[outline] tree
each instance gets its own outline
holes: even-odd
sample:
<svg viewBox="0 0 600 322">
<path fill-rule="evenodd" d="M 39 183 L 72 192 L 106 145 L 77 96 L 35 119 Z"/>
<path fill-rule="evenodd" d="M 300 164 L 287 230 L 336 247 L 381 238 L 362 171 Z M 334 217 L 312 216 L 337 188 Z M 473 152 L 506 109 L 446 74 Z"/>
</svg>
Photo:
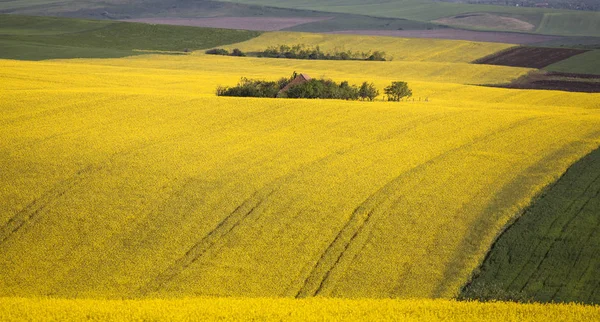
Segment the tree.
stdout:
<svg viewBox="0 0 600 322">
<path fill-rule="evenodd" d="M 241 49 L 236 48 L 232 50 L 231 56 L 245 57 L 247 55 L 240 50 Z"/>
<path fill-rule="evenodd" d="M 388 96 L 388 100 L 391 101 L 399 101 L 403 98 L 406 97 L 408 98 L 412 96 L 412 90 L 409 88 L 407 83 L 402 81 L 398 81 L 396 82 L 392 82 L 392 84 L 384 89 L 385 94 Z"/>
<path fill-rule="evenodd" d="M 379 94 L 379 92 L 373 83 L 370 83 L 364 82 L 361 86 L 359 90 L 359 96 L 362 100 L 369 99 L 369 101 L 373 101 Z"/>
<path fill-rule="evenodd" d="M 381 51 L 375 51 L 374 53 L 369 56 L 366 60 L 373 61 L 386 61 L 385 54 L 385 52 Z"/>
</svg>

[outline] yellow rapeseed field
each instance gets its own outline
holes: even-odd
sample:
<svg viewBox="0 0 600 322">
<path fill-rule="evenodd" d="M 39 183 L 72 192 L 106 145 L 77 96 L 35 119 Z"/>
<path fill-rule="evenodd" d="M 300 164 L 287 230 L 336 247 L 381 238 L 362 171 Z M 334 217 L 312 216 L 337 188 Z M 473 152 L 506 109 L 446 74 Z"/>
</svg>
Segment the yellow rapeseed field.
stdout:
<svg viewBox="0 0 600 322">
<path fill-rule="evenodd" d="M 194 296 L 284 297 L 333 296 L 355 298 L 454 297 L 483 258 L 496 234 L 538 193 L 565 172 L 568 166 L 600 144 L 600 95 L 487 88 L 468 84 L 500 83 L 526 73 L 527 69 L 481 66 L 444 62 L 315 62 L 199 55 L 181 57 L 152 55 L 121 59 L 26 62 L 0 60 L 0 290 L 1 296 L 37 296 L 95 298 L 189 297 Z M 236 98 L 215 97 L 216 85 L 234 85 L 241 76 L 275 79 L 295 71 L 356 83 L 372 79 L 380 89 L 394 80 L 407 80 L 414 91 L 414 100 L 400 103 Z M 580 311 L 569 306 L 517 306 L 508 303 L 501 316 L 517 320 L 524 314 L 568 311 L 566 317 L 577 318 Z M 424 301 L 423 306 L 457 307 L 468 318 L 501 304 L 462 304 Z M 146 315 L 129 302 L 108 302 L 124 317 Z M 386 310 L 411 310 L 412 302 L 381 302 L 383 310 L 364 314 L 388 314 Z M 257 306 L 257 315 L 271 305 L 319 311 L 281 300 Z M 57 302 L 57 310 L 74 305 L 94 309 L 94 302 Z M 372 303 L 339 301 L 339 310 L 352 310 L 354 303 Z M 45 310 L 46 303 L 29 300 L 33 310 Z M 597 308 L 581 308 L 581 314 L 597 314 Z M 239 307 L 250 311 L 252 301 Z M 194 305 L 165 302 L 167 306 Z M 5 300 L 3 306 L 22 300 Z M 180 314 L 156 311 L 147 314 Z M 290 309 L 271 314 L 288 314 Z"/>
<path fill-rule="evenodd" d="M 500 321 L 539 322 L 556 321 L 595 321 L 600 319 L 600 308 L 596 306 L 586 306 L 575 304 L 536 304 L 457 302 L 448 300 L 388 300 L 310 299 L 299 300 L 291 299 L 241 298 L 204 298 L 169 300 L 162 299 L 117 301 L 46 299 L 0 298 L 0 321 L 173 321 L 428 321 L 486 321 L 495 322 Z"/>
<path fill-rule="evenodd" d="M 343 35 L 323 34 L 292 32 L 270 32 L 244 42 L 224 47 L 229 49 L 238 48 L 245 52 L 254 52 L 263 51 L 271 46 L 286 45 L 305 45 L 313 47 L 318 45 L 324 52 L 336 50 L 340 51 L 365 52 L 384 51 L 387 58 L 396 61 L 462 62 L 467 63 L 477 59 L 514 46 L 514 44 L 491 43 L 456 40 L 450 40 L 415 38 L 406 38 L 375 36 Z"/>
</svg>

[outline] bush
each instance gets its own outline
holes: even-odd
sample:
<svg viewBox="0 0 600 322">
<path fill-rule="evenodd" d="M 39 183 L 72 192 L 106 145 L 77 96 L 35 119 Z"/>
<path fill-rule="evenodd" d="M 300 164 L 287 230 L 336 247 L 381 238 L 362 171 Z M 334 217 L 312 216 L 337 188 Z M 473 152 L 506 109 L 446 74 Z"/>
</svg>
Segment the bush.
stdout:
<svg viewBox="0 0 600 322">
<path fill-rule="evenodd" d="M 225 49 L 220 48 L 216 48 L 214 49 L 210 49 L 205 51 L 206 54 L 215 55 L 229 55 L 229 52 Z"/>
</svg>

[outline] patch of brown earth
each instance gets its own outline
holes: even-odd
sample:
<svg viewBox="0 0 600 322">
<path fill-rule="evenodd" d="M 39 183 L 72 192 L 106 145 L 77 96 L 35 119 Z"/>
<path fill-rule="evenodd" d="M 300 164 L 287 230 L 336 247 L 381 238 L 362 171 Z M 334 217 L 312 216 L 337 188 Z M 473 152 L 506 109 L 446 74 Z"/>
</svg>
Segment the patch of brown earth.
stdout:
<svg viewBox="0 0 600 322">
<path fill-rule="evenodd" d="M 480 28 L 496 29 L 512 31 L 531 31 L 535 29 L 534 25 L 528 22 L 512 17 L 500 16 L 487 13 L 472 13 L 470 14 L 464 14 L 451 17 L 443 18 L 433 21 L 438 23 L 457 27 Z"/>
<path fill-rule="evenodd" d="M 462 40 L 486 42 L 491 42 L 515 44 L 531 44 L 558 39 L 563 37 L 555 36 L 540 35 L 506 32 L 489 32 L 449 29 L 437 29 L 433 30 L 352 30 L 329 32 L 337 34 L 355 34 L 364 35 L 387 36 L 410 38 L 434 38 L 441 39 Z"/>
<path fill-rule="evenodd" d="M 479 59 L 473 62 L 477 64 L 485 64 L 517 67 L 542 68 L 571 57 L 586 52 L 588 50 L 564 48 L 527 47 L 514 47 Z"/>
<path fill-rule="evenodd" d="M 556 90 L 574 92 L 600 93 L 600 75 L 576 74 L 570 73 L 548 72 L 533 72 L 518 79 L 509 84 L 497 85 L 490 85 L 496 87 L 520 89 Z"/>
<path fill-rule="evenodd" d="M 275 31 L 303 24 L 331 19 L 331 17 L 243 17 L 211 17 L 209 18 L 143 18 L 122 20 L 129 22 L 140 22 L 154 24 L 181 25 L 185 26 L 206 27 L 214 28 L 237 29 L 264 31 Z"/>
</svg>

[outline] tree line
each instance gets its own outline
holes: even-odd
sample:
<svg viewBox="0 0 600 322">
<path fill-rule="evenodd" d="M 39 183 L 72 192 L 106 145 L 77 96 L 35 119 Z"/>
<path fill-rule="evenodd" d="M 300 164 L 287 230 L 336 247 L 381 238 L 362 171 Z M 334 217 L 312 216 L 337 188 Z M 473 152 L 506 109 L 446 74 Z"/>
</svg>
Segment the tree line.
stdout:
<svg viewBox="0 0 600 322">
<path fill-rule="evenodd" d="M 354 85 L 350 85 L 348 81 L 344 81 L 337 83 L 328 79 L 312 79 L 287 87 L 298 76 L 295 72 L 290 78 L 282 78 L 276 81 L 269 81 L 250 79 L 243 76 L 236 86 L 228 87 L 218 86 L 216 92 L 217 96 L 251 97 L 282 98 L 330 99 L 357 100 L 367 100 L 372 101 L 381 94 L 374 84 L 366 81 L 359 86 Z M 412 96 L 412 91 L 406 82 L 400 81 L 396 81 L 383 89 L 388 101 L 398 101 Z"/>
<path fill-rule="evenodd" d="M 328 52 L 322 51 L 319 46 L 313 47 L 307 46 L 303 44 L 299 44 L 294 46 L 282 45 L 269 47 L 262 51 L 256 52 L 251 54 L 252 56 L 270 58 L 304 59 L 307 60 L 351 60 L 374 61 L 387 61 L 385 51 L 363 52 L 356 51 L 354 52 L 349 50 L 345 51 L 336 50 Z M 210 49 L 205 52 L 206 54 L 236 56 L 246 56 L 249 55 L 236 48 L 230 53 L 227 49 L 217 48 L 215 49 Z"/>
<path fill-rule="evenodd" d="M 214 49 L 210 49 L 205 51 L 206 54 L 215 55 L 234 56 L 243 57 L 248 56 L 238 48 L 233 49 L 231 53 L 227 50 L 222 48 L 216 48 Z"/>
</svg>

